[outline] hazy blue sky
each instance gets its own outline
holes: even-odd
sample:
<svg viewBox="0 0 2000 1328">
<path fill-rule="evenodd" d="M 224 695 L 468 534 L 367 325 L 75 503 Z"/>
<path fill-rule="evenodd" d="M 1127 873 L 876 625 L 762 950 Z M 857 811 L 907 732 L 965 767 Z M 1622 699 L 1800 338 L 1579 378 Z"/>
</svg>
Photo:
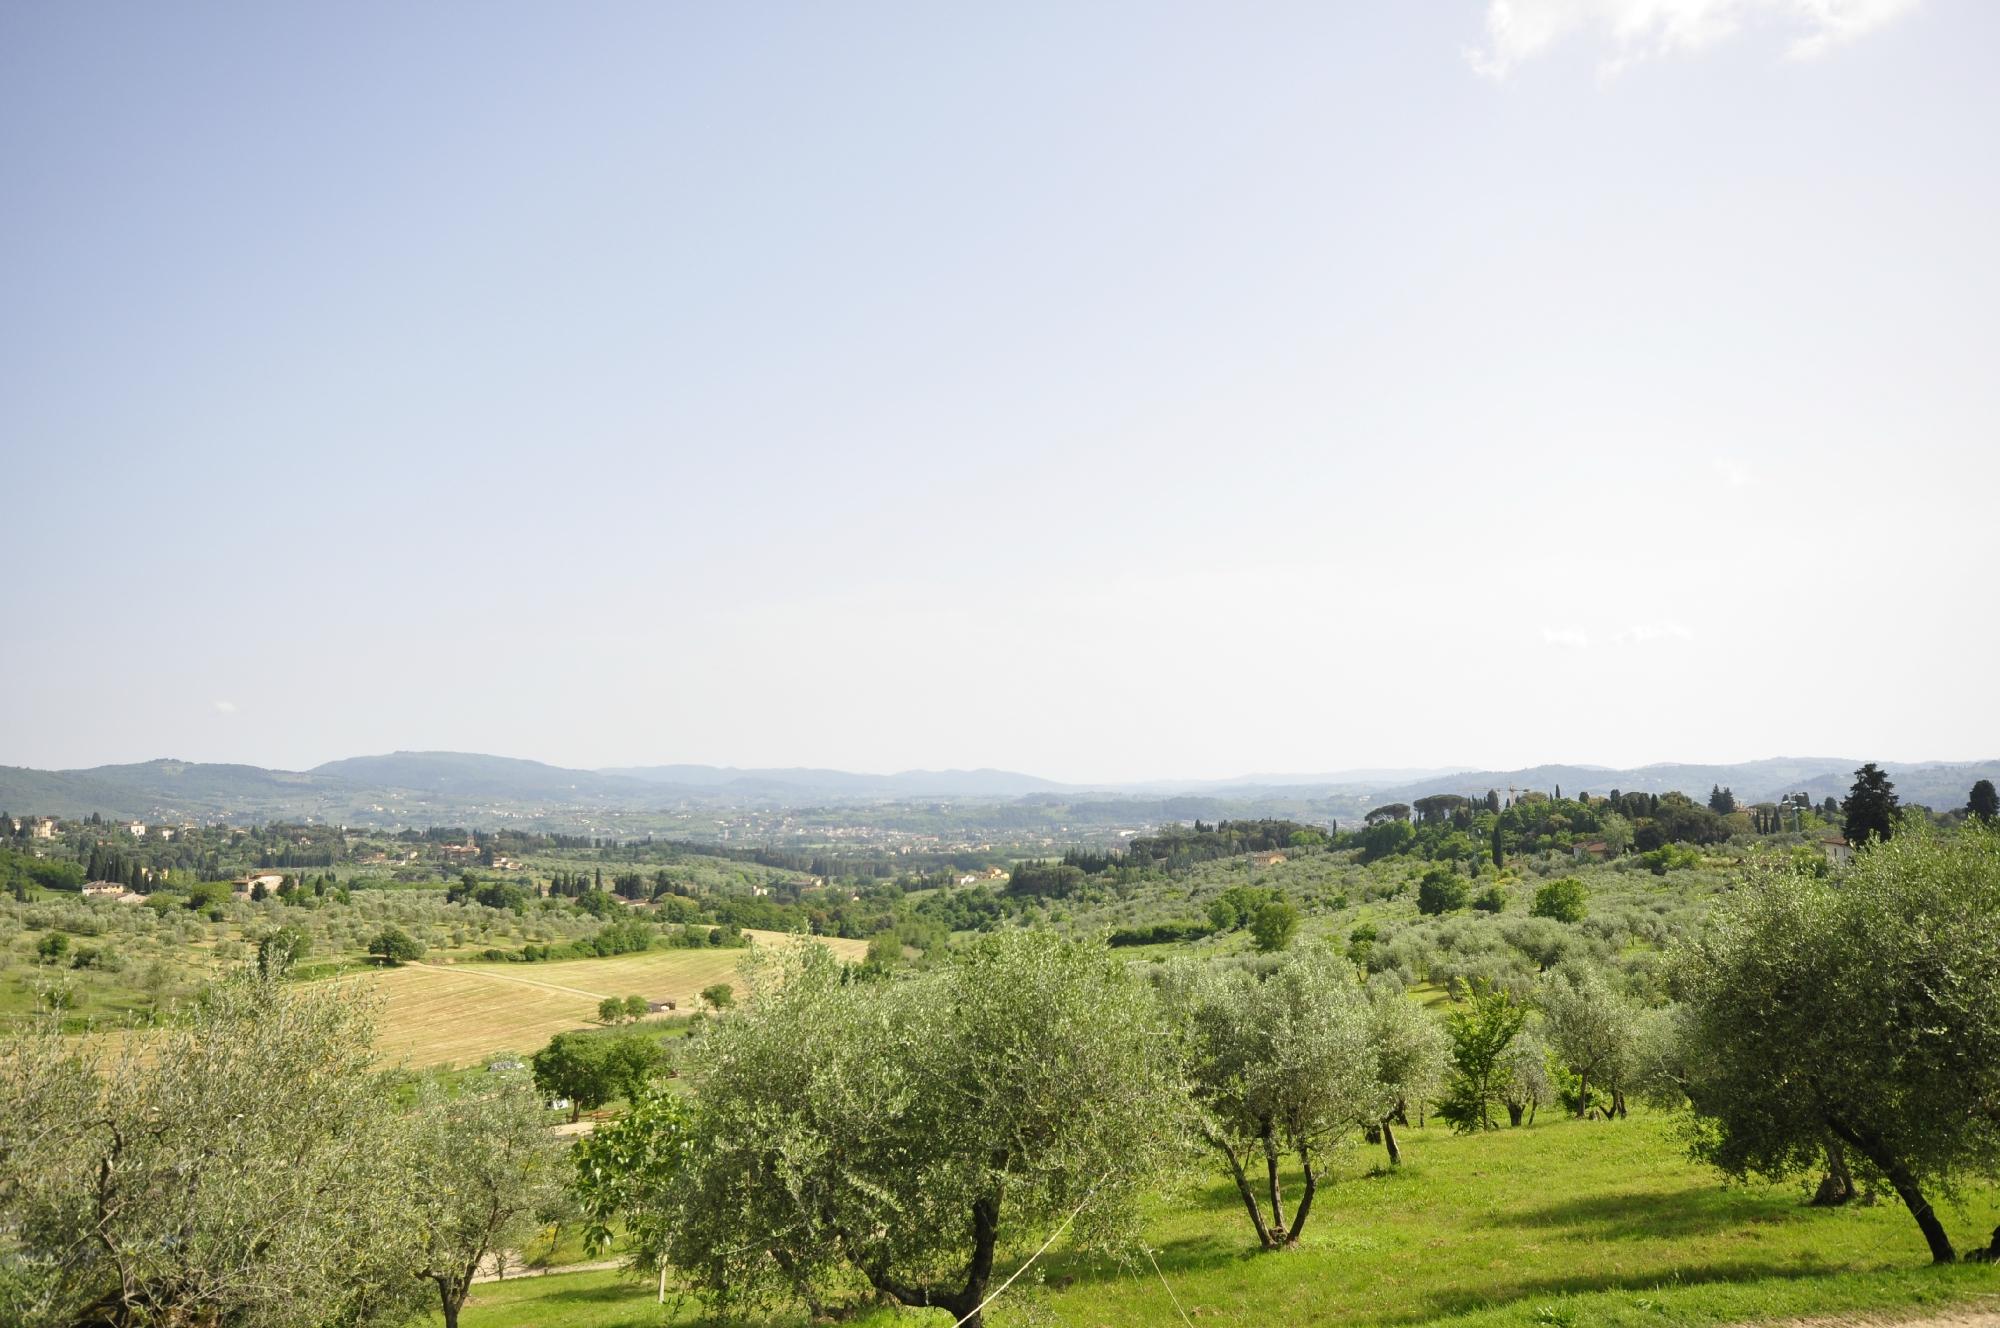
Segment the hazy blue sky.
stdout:
<svg viewBox="0 0 2000 1328">
<path fill-rule="evenodd" d="M 2000 412 L 2000 7 L 1977 0 L 1466 0 L 1420 4 L 167 5 L 0 3 L 0 551 L 11 593 L 0 641 L 0 763 L 68 766 L 166 755 L 293 766 L 394 747 L 489 750 L 571 764 L 997 765 L 1089 780 L 1439 763 L 1628 762 L 1829 753 L 1905 760 L 1998 755 Z"/>
</svg>

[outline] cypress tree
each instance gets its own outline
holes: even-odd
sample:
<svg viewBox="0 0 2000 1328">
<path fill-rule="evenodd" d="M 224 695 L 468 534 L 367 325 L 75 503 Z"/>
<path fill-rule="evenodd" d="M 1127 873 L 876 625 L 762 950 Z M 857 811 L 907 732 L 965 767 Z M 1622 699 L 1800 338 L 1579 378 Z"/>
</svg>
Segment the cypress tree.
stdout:
<svg viewBox="0 0 2000 1328">
<path fill-rule="evenodd" d="M 1855 772 L 1856 778 L 1848 797 L 1840 806 L 1844 816 L 1844 834 L 1850 845 L 1858 847 L 1878 838 L 1886 841 L 1892 836 L 1899 807 L 1899 800 L 1885 772 L 1871 762 Z"/>
</svg>

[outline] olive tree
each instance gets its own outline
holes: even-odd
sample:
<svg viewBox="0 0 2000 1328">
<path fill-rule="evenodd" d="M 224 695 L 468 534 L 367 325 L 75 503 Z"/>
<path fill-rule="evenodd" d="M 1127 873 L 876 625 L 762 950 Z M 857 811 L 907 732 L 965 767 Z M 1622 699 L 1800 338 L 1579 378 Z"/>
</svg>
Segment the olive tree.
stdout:
<svg viewBox="0 0 2000 1328">
<path fill-rule="evenodd" d="M 1768 871 L 1732 899 L 1677 956 L 1689 1038 L 1702 1051 L 1689 1064 L 1689 1096 L 1705 1127 L 1697 1149 L 1726 1173 L 1781 1176 L 1820 1165 L 1830 1137 L 1879 1172 L 1906 1205 L 1937 1263 L 1957 1257 L 1930 1195 L 1952 1193 L 1959 1179 L 2000 1174 L 2000 832 L 1971 824 L 1949 835 L 1918 825 L 1863 849 L 1839 883 L 1790 869 Z"/>
<path fill-rule="evenodd" d="M 1508 1114 L 1510 1126 L 1532 1125 L 1539 1106 L 1548 1104 L 1556 1099 L 1556 1089 L 1549 1071 L 1549 1051 L 1540 1027 L 1524 1026 L 1502 1052 L 1499 1063 L 1501 1081 L 1500 1098 Z"/>
<path fill-rule="evenodd" d="M 1184 969 L 1168 983 L 1179 1016 L 1201 1138 L 1224 1159 L 1263 1249 L 1294 1245 L 1308 1222 L 1318 1185 L 1317 1161 L 1362 1122 L 1383 1119 L 1387 1094 L 1378 1076 L 1371 1007 L 1347 962 L 1328 951 L 1315 949 L 1289 955 L 1262 980 L 1242 969 Z M 1298 1207 L 1287 1222 L 1280 1173 L 1287 1153 L 1297 1158 L 1303 1177 Z M 1265 1199 L 1260 1201 L 1245 1164 L 1262 1154 Z"/>
<path fill-rule="evenodd" d="M 1407 1126 L 1409 1104 L 1426 1102 L 1441 1086 L 1448 1062 L 1449 1042 L 1442 1025 L 1430 1012 L 1407 996 L 1392 982 L 1380 982 L 1370 986 L 1369 1034 L 1375 1057 L 1375 1077 L 1382 1090 L 1377 1101 L 1378 1113 L 1367 1124 L 1379 1132 L 1392 1166 L 1401 1165 L 1401 1151 L 1394 1130 L 1397 1125 Z"/>
<path fill-rule="evenodd" d="M 1543 1020 L 1543 1037 L 1561 1064 L 1577 1078 L 1577 1117 L 1588 1117 L 1591 1103 L 1590 1090 L 1594 1083 L 1602 1087 L 1609 1101 L 1607 1115 L 1626 1116 L 1624 1084 L 1631 1057 L 1635 1031 L 1633 1012 L 1623 998 L 1611 989 L 1600 972 L 1590 968 L 1566 967 L 1543 976 L 1535 998 Z"/>
<path fill-rule="evenodd" d="M 420 1286 L 407 1275 L 401 1224 L 397 1138 L 402 1125 L 373 1061 L 369 1014 L 350 991 L 327 984 L 286 984 L 249 972 L 214 985 L 158 1027 L 133 1032 L 116 1045 L 62 1038 L 53 1025 L 16 1035 L 0 1048 L 0 1219 L 17 1256 L 0 1292 L 0 1321 L 60 1324 L 240 1324 L 250 1328 L 405 1322 Z"/>
<path fill-rule="evenodd" d="M 535 1087 L 519 1073 L 503 1076 L 489 1075 L 452 1095 L 432 1082 L 416 1107 L 406 1139 L 405 1175 L 410 1185 L 404 1213 L 413 1238 L 415 1275 L 436 1287 L 445 1328 L 454 1328 L 480 1265 L 525 1243 L 569 1177 L 567 1144 L 550 1130 Z"/>
<path fill-rule="evenodd" d="M 660 1146 L 620 1135 L 619 1146 L 652 1158 L 660 1175 L 643 1198 L 671 1215 L 644 1225 L 671 1264 L 714 1303 L 779 1293 L 819 1305 L 854 1274 L 901 1305 L 942 1310 L 964 1324 L 978 1325 L 1002 1244 L 1063 1229 L 1104 1237 L 1128 1219 L 1177 1119 L 1158 1005 L 1117 960 L 1093 947 L 1043 932 L 982 937 L 936 968 L 893 982 L 844 982 L 838 963 L 820 946 L 798 946 L 753 968 L 756 999 L 720 1018 L 696 1044 L 684 1067 L 691 1111 L 653 1110 Z"/>
</svg>

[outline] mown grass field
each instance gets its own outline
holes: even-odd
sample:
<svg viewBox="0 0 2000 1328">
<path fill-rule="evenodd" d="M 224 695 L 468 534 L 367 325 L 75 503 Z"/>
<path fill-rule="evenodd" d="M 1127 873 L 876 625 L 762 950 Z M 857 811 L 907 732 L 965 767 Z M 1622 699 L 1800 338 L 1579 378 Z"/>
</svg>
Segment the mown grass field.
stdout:
<svg viewBox="0 0 2000 1328">
<path fill-rule="evenodd" d="M 997 1328 L 1137 1328 L 1181 1322 L 1258 1326 L 1443 1324 L 1458 1328 L 1714 1325 L 1755 1323 L 1852 1312 L 1905 1314 L 1976 1301 L 2000 1308 L 2000 1269 L 1980 1264 L 1933 1269 L 1915 1226 L 1892 1196 L 1873 1206 L 1812 1210 L 1799 1186 L 1730 1186 L 1684 1157 L 1670 1117 L 1641 1116 L 1622 1122 L 1551 1121 L 1536 1126 L 1474 1138 L 1451 1136 L 1436 1128 L 1409 1132 L 1403 1169 L 1386 1173 L 1375 1151 L 1356 1146 L 1321 1195 L 1300 1249 L 1257 1254 L 1235 1193 L 1216 1172 L 1195 1169 L 1185 1190 L 1154 1202 L 1144 1228 L 1160 1274 L 1140 1254 L 1128 1263 L 1055 1252 L 995 1304 L 987 1318 Z M 657 1310 L 652 1285 L 600 1271 L 481 1286 L 463 1320 L 467 1328 L 635 1328 L 708 1323 L 691 1302 Z M 1982 1188 L 1946 1216 L 1963 1248 L 2000 1223 L 2000 1192 Z M 946 1315 L 878 1309 L 854 1319 L 861 1325 L 949 1325 Z M 803 1316 L 779 1314 L 769 1324 L 803 1325 Z M 1002 1262 L 1010 1273 L 1033 1245 Z"/>
<path fill-rule="evenodd" d="M 538 1049 L 556 1033 L 594 1024 L 597 1003 L 605 996 L 641 995 L 650 1000 L 675 1000 L 683 1010 L 694 1009 L 699 991 L 717 982 L 736 983 L 748 951 L 740 949 L 662 949 L 603 958 L 528 964 L 415 964 L 372 972 L 354 981 L 383 1002 L 378 1021 L 378 1045 L 385 1061 L 419 1067 L 467 1064 L 504 1053 L 525 1054 Z M 859 959 L 867 950 L 864 942 L 825 938 L 842 958 Z M 770 946 L 791 941 L 781 933 L 751 933 L 756 944 Z"/>
</svg>

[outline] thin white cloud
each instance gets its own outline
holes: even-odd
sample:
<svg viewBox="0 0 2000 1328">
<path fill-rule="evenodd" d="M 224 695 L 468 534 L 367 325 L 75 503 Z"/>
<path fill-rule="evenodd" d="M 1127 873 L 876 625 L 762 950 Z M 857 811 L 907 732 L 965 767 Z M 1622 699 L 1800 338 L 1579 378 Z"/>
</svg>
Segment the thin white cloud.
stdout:
<svg viewBox="0 0 2000 1328">
<path fill-rule="evenodd" d="M 213 708 L 220 714 L 234 714 L 238 708 L 232 701 L 224 700 L 213 701 Z"/>
<path fill-rule="evenodd" d="M 1717 458 L 1713 463 L 1715 471 L 1727 487 L 1734 488 L 1748 487 L 1756 482 L 1757 477 L 1754 472 L 1746 463 L 1730 458 Z"/>
<path fill-rule="evenodd" d="M 1588 649 L 1603 641 L 1615 647 L 1643 646 L 1663 642 L 1692 640 L 1696 634 L 1687 625 L 1677 620 L 1659 620 L 1625 626 L 1602 636 L 1580 626 L 1545 626 L 1540 630 L 1545 645 L 1563 649 L 1579 650 Z"/>
<path fill-rule="evenodd" d="M 1731 37 L 1753 22 L 1768 22 L 1789 33 L 1788 58 L 1811 59 L 1878 30 L 1912 12 L 1921 0 L 1489 0 L 1485 16 L 1486 45 L 1465 52 L 1475 71 L 1496 80 L 1505 78 L 1516 66 L 1577 35 L 1592 37 L 1606 49 L 1599 65 L 1599 77 L 1610 78 L 1639 60 L 1701 51 Z"/>
<path fill-rule="evenodd" d="M 1647 644 L 1664 641 L 1681 640 L 1691 640 L 1694 634 L 1690 628 L 1677 621 L 1667 620 L 1633 625 L 1620 631 L 1614 639 L 1620 644 Z"/>
</svg>

